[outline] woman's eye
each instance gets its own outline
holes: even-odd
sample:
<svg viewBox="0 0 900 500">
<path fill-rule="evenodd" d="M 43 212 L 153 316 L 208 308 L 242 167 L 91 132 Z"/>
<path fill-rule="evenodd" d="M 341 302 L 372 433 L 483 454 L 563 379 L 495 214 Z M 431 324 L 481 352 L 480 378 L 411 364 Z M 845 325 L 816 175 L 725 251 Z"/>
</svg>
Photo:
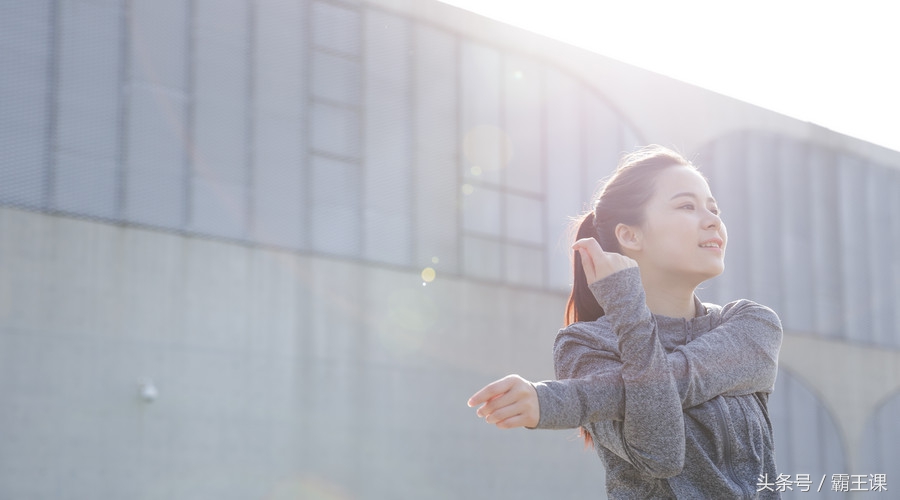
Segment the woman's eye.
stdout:
<svg viewBox="0 0 900 500">
<path fill-rule="evenodd" d="M 678 208 L 692 210 L 695 208 L 693 204 L 685 204 Z"/>
</svg>

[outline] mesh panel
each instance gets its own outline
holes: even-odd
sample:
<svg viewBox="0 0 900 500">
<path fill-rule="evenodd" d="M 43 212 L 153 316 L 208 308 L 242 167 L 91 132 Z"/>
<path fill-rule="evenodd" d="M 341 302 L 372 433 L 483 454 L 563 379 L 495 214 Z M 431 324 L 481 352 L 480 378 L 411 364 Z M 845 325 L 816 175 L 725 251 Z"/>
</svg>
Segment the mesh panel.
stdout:
<svg viewBox="0 0 900 500">
<path fill-rule="evenodd" d="M 319 157 L 313 157 L 311 167 L 312 206 L 311 213 L 311 233 L 313 249 L 338 255 L 359 257 L 361 251 L 361 236 L 362 232 L 360 216 L 361 211 L 360 202 L 360 167 L 352 163 Z"/>
<path fill-rule="evenodd" d="M 307 174 L 305 158 L 306 146 L 303 126 L 306 109 L 306 69 L 304 64 L 305 34 L 302 29 L 305 13 L 302 2 L 261 2 L 257 4 L 254 48 L 253 99 L 254 108 L 252 137 L 251 186 L 251 240 L 294 249 L 307 248 L 306 191 L 304 187 Z"/>
<path fill-rule="evenodd" d="M 53 56 L 52 14 L 49 1 L 3 2 L 0 6 L 0 114 L 3 118 L 0 122 L 0 199 L 5 203 L 31 208 L 42 208 L 45 204 L 44 196 L 48 186 L 49 136 L 48 121 L 50 92 L 52 88 L 50 64 Z"/>
<path fill-rule="evenodd" d="M 412 265 L 412 198 L 414 194 L 412 170 L 412 134 L 410 94 L 411 73 L 409 53 L 410 30 L 408 21 L 399 17 L 373 12 L 366 16 L 366 74 L 371 75 L 366 85 L 365 168 L 364 180 L 365 216 L 365 258 L 400 265 Z"/>
<path fill-rule="evenodd" d="M 332 51 L 346 56 L 358 56 L 361 48 L 361 22 L 359 13 L 352 9 L 320 2 L 312 2 L 312 39 L 316 47 Z"/>
<path fill-rule="evenodd" d="M 0 90 L 16 98 L 0 100 L 6 120 L 0 123 L 0 142 L 5 160 L 0 168 L 0 202 L 219 237 L 355 257 L 399 265 L 439 265 L 442 272 L 456 272 L 463 253 L 476 260 L 478 248 L 490 255 L 469 267 L 475 276 L 532 285 L 545 279 L 526 277 L 537 255 L 555 263 L 548 251 L 581 201 L 573 195 L 586 171 L 579 131 L 585 93 L 581 84 L 556 72 L 548 90 L 543 64 L 472 41 L 466 41 L 398 16 L 340 1 L 257 3 L 240 0 L 88 2 L 72 1 L 3 5 Z M 600 158 L 614 146 L 596 141 L 589 153 Z M 563 258 L 555 288 L 566 287 L 568 271 Z M 613 127 L 616 115 L 607 111 L 599 128 Z M 589 103 L 598 114 L 608 110 L 596 99 Z M 530 247 L 546 242 L 545 251 Z M 549 112 L 550 124 L 540 122 Z"/>
</svg>

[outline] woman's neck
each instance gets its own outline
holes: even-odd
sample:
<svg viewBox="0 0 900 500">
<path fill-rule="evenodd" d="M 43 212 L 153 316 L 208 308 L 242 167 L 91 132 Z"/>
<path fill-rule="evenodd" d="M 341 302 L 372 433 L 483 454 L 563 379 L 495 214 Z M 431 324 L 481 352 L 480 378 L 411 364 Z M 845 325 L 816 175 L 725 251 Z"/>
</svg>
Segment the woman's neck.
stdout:
<svg viewBox="0 0 900 500">
<path fill-rule="evenodd" d="M 668 282 L 664 280 L 654 279 L 650 276 L 645 276 L 641 273 L 648 307 L 653 314 L 676 318 L 693 319 L 696 314 L 694 299 L 695 286 L 687 285 L 682 282 Z"/>
</svg>

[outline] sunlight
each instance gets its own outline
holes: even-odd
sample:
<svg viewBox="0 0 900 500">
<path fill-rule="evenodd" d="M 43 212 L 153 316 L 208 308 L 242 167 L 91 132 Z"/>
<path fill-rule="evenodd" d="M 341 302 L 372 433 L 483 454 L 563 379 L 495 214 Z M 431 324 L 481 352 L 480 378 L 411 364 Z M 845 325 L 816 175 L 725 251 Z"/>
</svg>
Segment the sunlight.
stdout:
<svg viewBox="0 0 900 500">
<path fill-rule="evenodd" d="M 900 46 L 900 32 L 891 26 L 893 17 L 884 3 L 872 1 L 826 3 L 809 0 L 763 0 L 745 5 L 709 0 L 617 2 L 585 2 L 578 0 L 559 0 L 552 2 L 500 0 L 440 0 L 440 1 L 634 65 L 863 140 L 900 151 L 900 135 L 895 132 L 894 117 L 900 114 L 900 71 L 893 62 L 893 48 Z"/>
</svg>

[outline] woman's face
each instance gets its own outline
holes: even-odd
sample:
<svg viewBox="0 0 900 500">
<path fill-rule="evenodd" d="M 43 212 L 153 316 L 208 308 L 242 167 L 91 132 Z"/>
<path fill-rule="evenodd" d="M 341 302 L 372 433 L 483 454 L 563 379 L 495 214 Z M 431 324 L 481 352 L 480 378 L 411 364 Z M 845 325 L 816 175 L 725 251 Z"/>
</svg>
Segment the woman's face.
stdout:
<svg viewBox="0 0 900 500">
<path fill-rule="evenodd" d="M 640 265 L 642 274 L 649 272 L 656 273 L 658 278 L 684 280 L 695 286 L 722 273 L 724 269 L 724 259 L 727 236 L 725 225 L 718 216 L 719 210 L 706 181 L 697 171 L 688 167 L 678 166 L 661 171 L 656 180 L 656 191 L 645 207 L 645 220 L 638 229 L 640 241 L 639 251 L 634 257 Z"/>
</svg>

